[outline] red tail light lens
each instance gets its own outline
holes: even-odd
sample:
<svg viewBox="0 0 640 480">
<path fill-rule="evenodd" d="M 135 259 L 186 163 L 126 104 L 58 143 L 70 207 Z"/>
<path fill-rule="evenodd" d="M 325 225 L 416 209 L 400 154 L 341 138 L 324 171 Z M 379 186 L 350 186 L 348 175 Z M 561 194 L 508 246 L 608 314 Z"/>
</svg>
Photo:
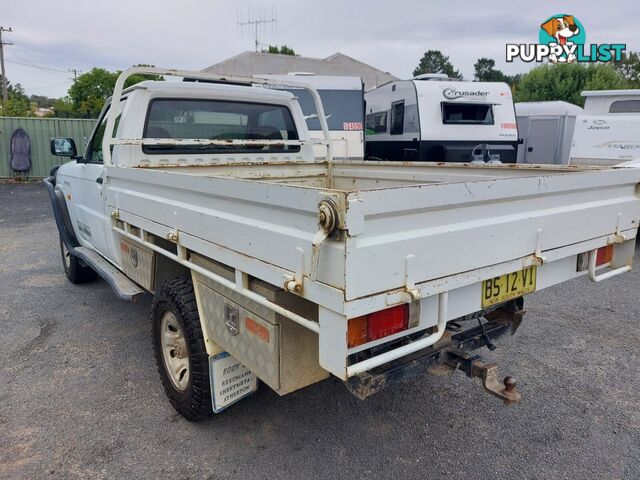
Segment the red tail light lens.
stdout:
<svg viewBox="0 0 640 480">
<path fill-rule="evenodd" d="M 608 245 L 597 250 L 596 262 L 596 266 L 598 266 L 612 262 L 613 254 L 613 245 Z"/>
<path fill-rule="evenodd" d="M 389 336 L 407 329 L 409 321 L 409 304 L 405 304 L 349 320 L 348 327 L 348 347 L 352 348 L 365 343 Z"/>
</svg>

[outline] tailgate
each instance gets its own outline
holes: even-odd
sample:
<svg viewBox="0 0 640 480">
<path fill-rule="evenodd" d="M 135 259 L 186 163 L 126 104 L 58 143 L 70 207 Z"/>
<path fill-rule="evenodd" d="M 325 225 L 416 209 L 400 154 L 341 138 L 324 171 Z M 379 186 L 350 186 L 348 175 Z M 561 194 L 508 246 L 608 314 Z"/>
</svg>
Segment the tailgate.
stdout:
<svg viewBox="0 0 640 480">
<path fill-rule="evenodd" d="M 498 179 L 444 184 L 430 184 L 354 192 L 349 194 L 346 221 L 349 232 L 346 251 L 346 299 L 350 300 L 406 286 L 408 276 L 415 284 L 526 257 L 619 232 L 630 238 L 635 236 L 640 216 L 640 203 L 637 186 L 640 181 L 640 169 L 608 169 L 576 172 L 548 173 L 535 177 Z"/>
</svg>

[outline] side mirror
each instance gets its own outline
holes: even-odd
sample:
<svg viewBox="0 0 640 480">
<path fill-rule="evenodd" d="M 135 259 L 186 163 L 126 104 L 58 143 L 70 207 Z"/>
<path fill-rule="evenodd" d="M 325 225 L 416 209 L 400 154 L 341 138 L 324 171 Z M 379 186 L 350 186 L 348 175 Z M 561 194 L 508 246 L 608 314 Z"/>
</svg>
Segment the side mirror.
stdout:
<svg viewBox="0 0 640 480">
<path fill-rule="evenodd" d="M 77 156 L 77 149 L 74 140 L 71 138 L 52 138 L 50 141 L 50 146 L 51 154 L 56 156 L 69 157 L 73 158 Z"/>
</svg>

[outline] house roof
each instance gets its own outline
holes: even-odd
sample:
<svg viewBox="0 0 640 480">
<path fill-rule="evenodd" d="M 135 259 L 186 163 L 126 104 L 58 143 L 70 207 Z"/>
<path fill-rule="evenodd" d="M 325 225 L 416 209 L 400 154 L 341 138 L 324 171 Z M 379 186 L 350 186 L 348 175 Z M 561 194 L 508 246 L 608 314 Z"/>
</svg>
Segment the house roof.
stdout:
<svg viewBox="0 0 640 480">
<path fill-rule="evenodd" d="M 258 75 L 262 74 L 281 75 L 296 72 L 314 73 L 320 75 L 355 76 L 361 77 L 367 90 L 397 79 L 392 75 L 351 57 L 338 52 L 325 58 L 317 58 L 247 51 L 204 69 L 205 72 L 232 75 Z"/>
</svg>

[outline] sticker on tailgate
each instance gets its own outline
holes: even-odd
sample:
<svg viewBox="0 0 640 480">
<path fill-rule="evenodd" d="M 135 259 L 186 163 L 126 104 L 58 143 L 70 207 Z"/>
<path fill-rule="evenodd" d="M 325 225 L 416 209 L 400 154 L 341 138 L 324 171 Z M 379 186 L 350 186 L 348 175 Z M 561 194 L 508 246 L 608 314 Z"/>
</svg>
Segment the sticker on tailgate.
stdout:
<svg viewBox="0 0 640 480">
<path fill-rule="evenodd" d="M 257 377 L 241 363 L 231 356 L 226 351 L 216 355 L 209 356 L 210 380 L 213 411 L 217 414 L 229 406 L 257 390 Z"/>
</svg>

